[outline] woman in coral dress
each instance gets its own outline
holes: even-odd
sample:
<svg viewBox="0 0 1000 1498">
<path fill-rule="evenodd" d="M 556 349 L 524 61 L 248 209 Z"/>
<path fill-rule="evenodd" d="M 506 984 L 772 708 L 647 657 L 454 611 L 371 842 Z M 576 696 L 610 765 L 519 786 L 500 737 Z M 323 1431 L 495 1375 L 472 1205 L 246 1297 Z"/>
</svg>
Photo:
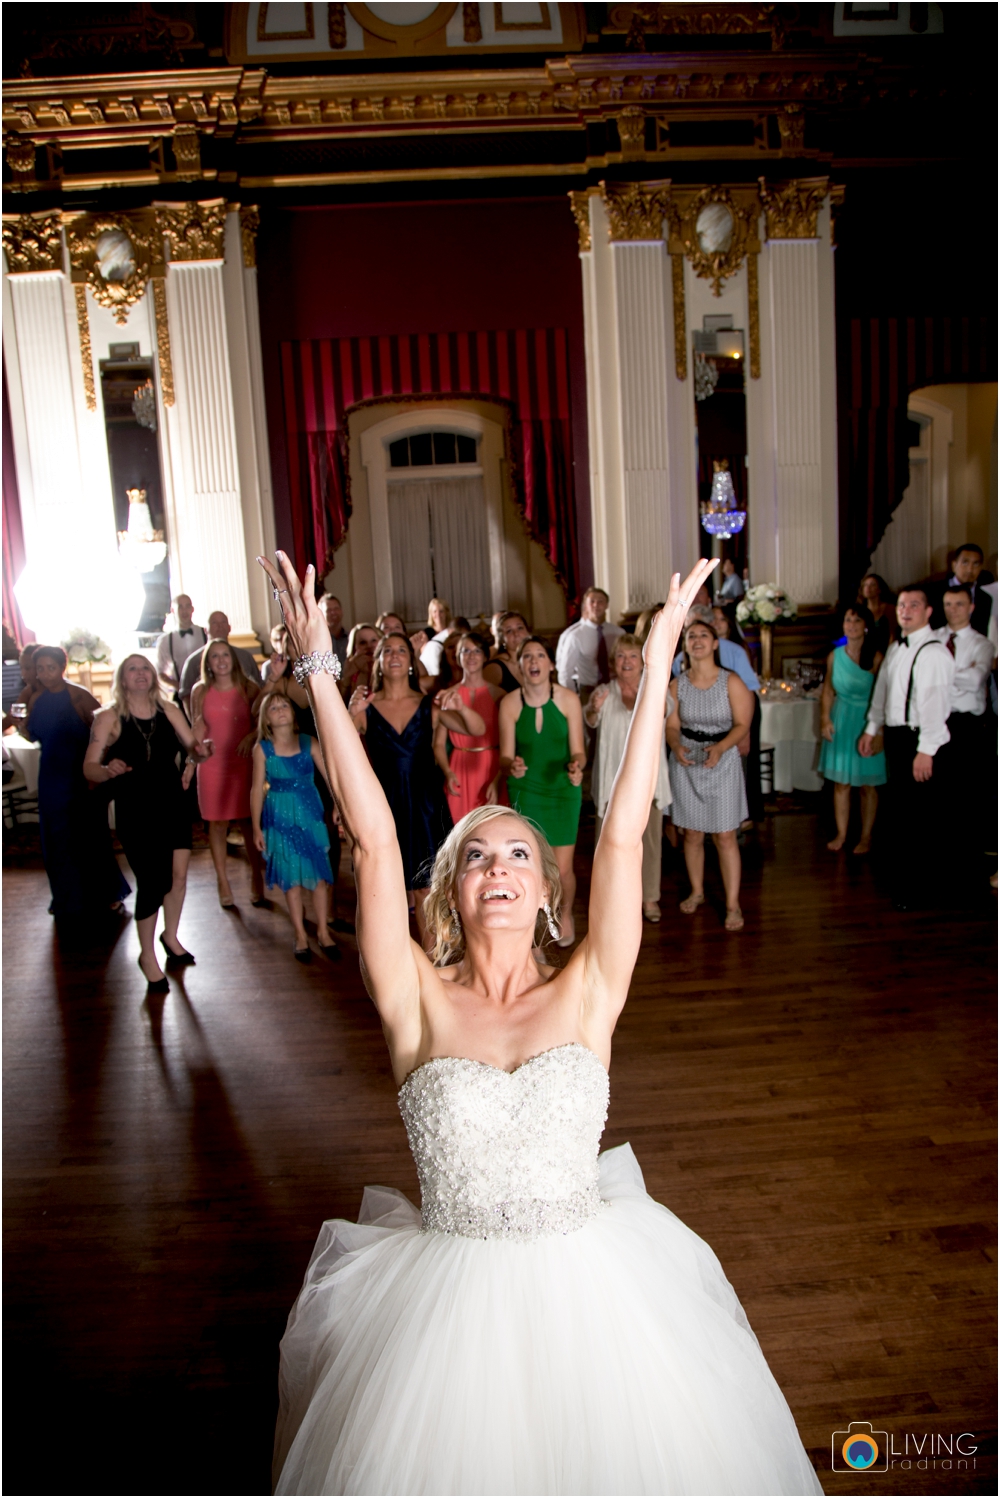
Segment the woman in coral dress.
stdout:
<svg viewBox="0 0 1000 1498">
<path fill-rule="evenodd" d="M 196 741 L 212 745 L 212 757 L 198 766 L 197 789 L 200 815 L 209 823 L 209 842 L 216 873 L 220 904 L 225 909 L 236 908 L 227 872 L 227 831 L 230 821 L 238 821 L 250 864 L 253 905 L 264 904 L 263 864 L 254 842 L 251 815 L 252 754 L 256 736 L 252 710 L 260 689 L 248 680 L 234 651 L 224 639 L 211 640 L 202 657 L 202 678 L 192 694 L 191 707 Z"/>
<path fill-rule="evenodd" d="M 469 632 L 458 641 L 457 659 L 462 671 L 462 683 L 440 696 L 438 705 L 445 708 L 463 706 L 476 712 L 486 722 L 486 733 L 476 736 L 449 731 L 444 721 L 439 722 L 434 741 L 435 757 L 445 776 L 445 790 L 453 822 L 457 823 L 468 811 L 485 804 L 507 804 L 506 790 L 500 775 L 498 705 L 505 691 L 484 679 L 483 670 L 488 660 L 488 645 L 481 635 Z M 450 760 L 447 747 L 449 739 L 452 747 Z"/>
</svg>

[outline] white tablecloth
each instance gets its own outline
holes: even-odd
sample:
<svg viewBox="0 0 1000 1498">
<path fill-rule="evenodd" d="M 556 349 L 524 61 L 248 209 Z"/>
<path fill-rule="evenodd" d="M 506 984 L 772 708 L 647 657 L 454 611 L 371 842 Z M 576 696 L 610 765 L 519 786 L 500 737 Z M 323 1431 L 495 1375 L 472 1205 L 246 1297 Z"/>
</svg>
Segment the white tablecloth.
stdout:
<svg viewBox="0 0 1000 1498">
<path fill-rule="evenodd" d="M 820 704 L 818 700 L 803 699 L 786 701 L 767 699 L 761 701 L 760 744 L 774 745 L 774 789 L 786 793 L 794 790 L 819 791 L 825 782 L 816 770 L 820 745 Z"/>
<path fill-rule="evenodd" d="M 31 742 L 15 733 L 4 736 L 2 741 L 12 763 L 20 769 L 24 777 L 24 788 L 32 794 L 37 794 L 38 778 L 41 748 L 39 744 Z"/>
</svg>

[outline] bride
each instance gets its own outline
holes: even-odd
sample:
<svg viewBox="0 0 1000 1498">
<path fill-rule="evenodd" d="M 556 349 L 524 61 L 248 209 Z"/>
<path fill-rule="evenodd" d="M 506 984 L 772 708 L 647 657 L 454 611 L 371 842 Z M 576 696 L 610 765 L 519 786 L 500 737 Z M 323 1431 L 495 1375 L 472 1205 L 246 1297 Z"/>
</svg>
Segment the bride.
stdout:
<svg viewBox="0 0 1000 1498">
<path fill-rule="evenodd" d="M 559 935 L 560 885 L 553 852 L 532 825 L 502 806 L 479 807 L 460 822 L 438 852 L 426 911 L 432 958 L 410 937 L 406 894 L 393 817 L 338 691 L 329 631 L 314 599 L 313 568 L 301 586 L 287 557 L 278 552 L 278 567 L 262 562 L 280 597 L 300 676 L 308 685 L 331 783 L 352 847 L 358 894 L 357 931 L 365 979 L 382 1021 L 423 1196 L 420 1215 L 398 1191 L 367 1187 L 359 1222 L 324 1223 L 282 1343 L 275 1476 L 279 1494 L 820 1494 L 786 1403 L 713 1251 L 648 1195 L 629 1145 L 597 1155 L 607 1111 L 611 1041 L 640 945 L 642 836 L 654 790 L 670 665 L 688 607 L 716 563 L 701 560 L 682 585 L 677 575 L 645 645 L 645 672 L 593 863 L 589 931 L 561 972 L 546 966 L 539 951 L 547 933 Z"/>
</svg>

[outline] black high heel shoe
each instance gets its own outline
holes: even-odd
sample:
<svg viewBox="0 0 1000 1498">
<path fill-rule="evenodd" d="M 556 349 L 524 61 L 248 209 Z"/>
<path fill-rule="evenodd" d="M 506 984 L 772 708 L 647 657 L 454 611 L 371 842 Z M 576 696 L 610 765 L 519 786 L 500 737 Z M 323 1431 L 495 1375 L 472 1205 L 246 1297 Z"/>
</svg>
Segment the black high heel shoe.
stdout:
<svg viewBox="0 0 1000 1498">
<path fill-rule="evenodd" d="M 185 950 L 180 953 L 173 952 L 169 947 L 166 941 L 165 935 L 161 933 L 159 940 L 166 954 L 166 967 L 168 971 L 188 965 L 194 965 L 196 960 L 193 954 Z"/>
<path fill-rule="evenodd" d="M 158 980 L 149 980 L 142 967 L 141 956 L 137 961 L 143 976 L 147 984 L 147 992 L 154 993 L 164 993 L 169 992 L 169 982 L 165 976 Z"/>
<path fill-rule="evenodd" d="M 296 961 L 304 965 L 308 965 L 312 963 L 313 959 L 313 954 L 311 948 L 307 946 L 303 948 L 293 948 L 293 954 Z"/>
<path fill-rule="evenodd" d="M 342 953 L 338 943 L 324 943 L 320 940 L 318 943 L 322 954 L 326 959 L 335 962 L 342 960 Z"/>
</svg>

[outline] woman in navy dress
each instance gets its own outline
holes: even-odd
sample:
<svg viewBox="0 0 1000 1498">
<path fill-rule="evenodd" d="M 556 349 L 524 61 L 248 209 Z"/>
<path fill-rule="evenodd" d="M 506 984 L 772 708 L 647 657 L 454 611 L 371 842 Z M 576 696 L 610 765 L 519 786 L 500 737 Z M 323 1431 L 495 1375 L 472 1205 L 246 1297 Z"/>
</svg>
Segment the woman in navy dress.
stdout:
<svg viewBox="0 0 1000 1498">
<path fill-rule="evenodd" d="M 107 820 L 107 801 L 90 793 L 82 768 L 94 714 L 101 705 L 89 692 L 63 679 L 68 657 L 60 647 L 40 646 L 34 653 L 37 693 L 33 700 L 27 729 L 29 736 L 41 744 L 38 790 L 39 816 L 42 851 L 53 897 L 49 909 L 58 922 L 78 921 L 119 907 L 130 891 L 113 854 Z"/>
</svg>

